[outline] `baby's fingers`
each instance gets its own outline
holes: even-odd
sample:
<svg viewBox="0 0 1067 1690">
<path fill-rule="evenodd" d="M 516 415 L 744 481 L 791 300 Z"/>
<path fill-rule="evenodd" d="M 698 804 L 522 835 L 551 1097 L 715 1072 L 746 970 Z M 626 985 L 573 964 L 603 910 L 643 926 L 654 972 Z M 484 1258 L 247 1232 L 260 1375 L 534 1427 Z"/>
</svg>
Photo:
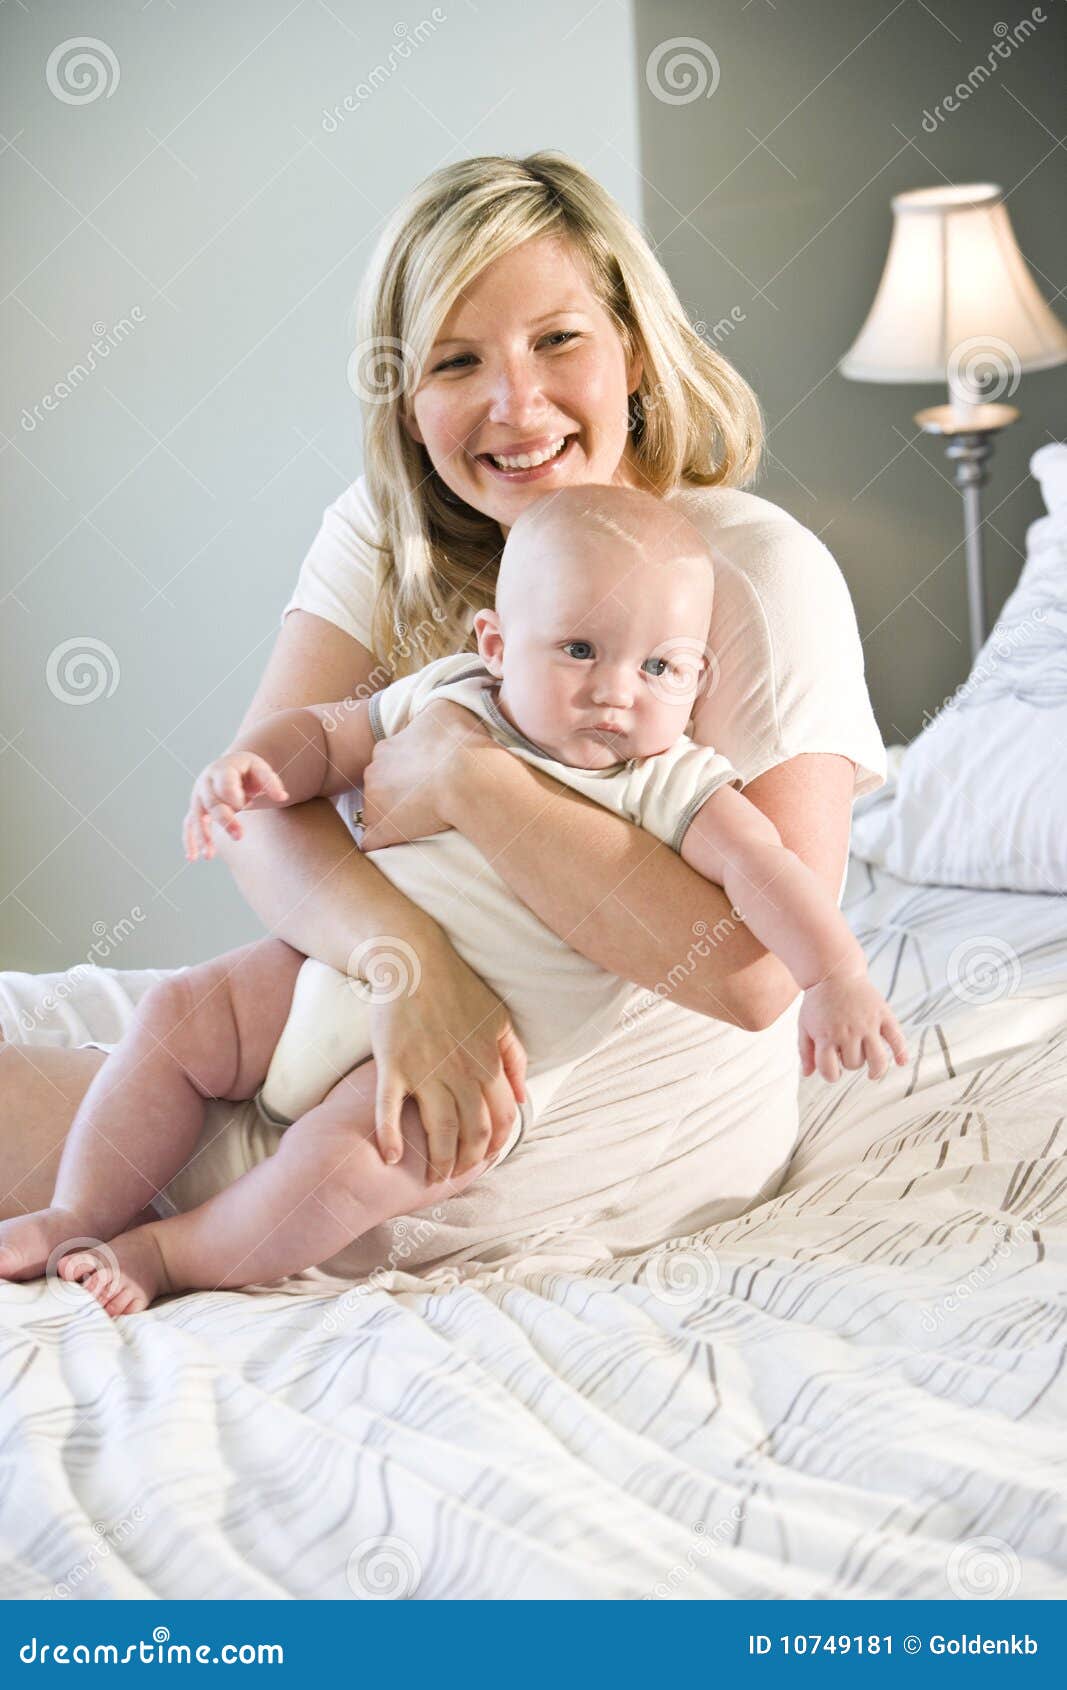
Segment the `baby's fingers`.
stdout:
<svg viewBox="0 0 1067 1690">
<path fill-rule="evenodd" d="M 893 1014 L 887 1010 L 882 1022 L 881 1029 L 882 1036 L 889 1046 L 898 1065 L 905 1065 L 909 1060 L 907 1043 L 899 1024 Z"/>
<path fill-rule="evenodd" d="M 207 815 L 205 819 L 210 839 L 210 821 L 214 821 L 234 838 L 239 840 L 242 836 L 242 829 L 236 818 L 234 808 L 227 802 L 216 800 L 207 805 Z M 238 807 L 243 807 L 243 801 Z"/>
<path fill-rule="evenodd" d="M 841 1079 L 841 1071 L 838 1052 L 836 1044 L 828 1040 L 818 1040 L 816 1051 L 816 1060 L 819 1073 L 828 1082 L 835 1083 Z"/>
<path fill-rule="evenodd" d="M 249 757 L 247 772 L 245 776 L 245 793 L 250 797 L 261 794 L 281 803 L 285 802 L 289 795 L 280 777 L 269 763 L 258 755 L 252 753 Z"/>
<path fill-rule="evenodd" d="M 868 1070 L 868 1075 L 871 1080 L 880 1080 L 888 1070 L 889 1064 L 884 1045 L 878 1033 L 865 1035 L 863 1042 L 863 1051 Z"/>
<path fill-rule="evenodd" d="M 206 860 L 214 853 L 210 835 L 210 823 L 200 803 L 194 799 L 187 813 L 183 826 L 186 859 L 190 861 L 197 861 L 202 845 Z"/>
<path fill-rule="evenodd" d="M 815 1072 L 815 1044 L 809 1033 L 801 1030 L 799 1034 L 799 1046 L 801 1065 L 801 1073 L 803 1077 L 810 1077 Z"/>
</svg>

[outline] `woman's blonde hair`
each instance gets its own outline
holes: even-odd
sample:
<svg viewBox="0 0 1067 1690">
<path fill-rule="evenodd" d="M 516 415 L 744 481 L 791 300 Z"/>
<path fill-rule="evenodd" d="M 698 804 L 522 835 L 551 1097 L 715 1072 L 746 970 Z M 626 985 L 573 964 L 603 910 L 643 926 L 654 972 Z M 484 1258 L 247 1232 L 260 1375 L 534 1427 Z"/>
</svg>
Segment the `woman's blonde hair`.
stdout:
<svg viewBox="0 0 1067 1690">
<path fill-rule="evenodd" d="M 695 329 L 643 234 L 592 176 L 565 155 L 548 149 L 522 159 L 491 155 L 463 160 L 432 173 L 399 206 L 380 237 L 356 299 L 350 380 L 363 405 L 366 487 L 381 523 L 380 535 L 364 537 L 381 552 L 372 636 L 375 653 L 399 676 L 447 653 L 477 647 L 468 623 L 473 610 L 492 607 L 502 538 L 497 522 L 455 496 L 434 471 L 425 449 L 409 436 L 402 419 L 444 320 L 461 292 L 488 264 L 533 237 L 559 235 L 584 259 L 595 294 L 617 327 L 628 363 L 639 352 L 644 369 L 629 408 L 634 460 L 648 490 L 661 495 L 680 484 L 743 486 L 756 470 L 763 434 L 758 404 L 750 386 Z"/>
</svg>

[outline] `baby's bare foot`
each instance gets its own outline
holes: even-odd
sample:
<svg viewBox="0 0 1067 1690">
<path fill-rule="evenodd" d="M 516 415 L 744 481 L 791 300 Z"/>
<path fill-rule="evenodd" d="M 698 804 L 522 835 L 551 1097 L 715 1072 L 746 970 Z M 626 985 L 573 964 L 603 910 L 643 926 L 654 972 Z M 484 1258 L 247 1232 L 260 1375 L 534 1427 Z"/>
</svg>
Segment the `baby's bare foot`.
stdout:
<svg viewBox="0 0 1067 1690">
<path fill-rule="evenodd" d="M 101 1249 L 75 1251 L 61 1259 L 57 1272 L 63 1279 L 81 1284 L 113 1318 L 142 1311 L 158 1297 L 174 1290 L 156 1234 L 156 1222 L 132 1230 L 117 1237 Z"/>
<path fill-rule="evenodd" d="M 91 1235 L 91 1228 L 70 1211 L 55 1207 L 19 1216 L 0 1223 L 0 1280 L 27 1280 L 41 1277 L 54 1250 L 67 1241 L 82 1240 Z"/>
</svg>

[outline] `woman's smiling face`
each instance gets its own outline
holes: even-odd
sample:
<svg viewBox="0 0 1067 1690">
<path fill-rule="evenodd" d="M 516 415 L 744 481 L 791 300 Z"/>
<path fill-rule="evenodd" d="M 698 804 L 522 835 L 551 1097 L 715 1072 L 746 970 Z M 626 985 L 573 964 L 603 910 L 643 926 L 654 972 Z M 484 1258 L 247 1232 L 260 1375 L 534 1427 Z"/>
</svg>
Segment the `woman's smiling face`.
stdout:
<svg viewBox="0 0 1067 1690">
<path fill-rule="evenodd" d="M 505 533 L 529 502 L 561 486 L 586 483 L 642 485 L 629 436 L 627 399 L 641 377 L 640 357 L 629 365 L 615 324 L 594 293 L 582 260 L 567 242 L 553 235 L 531 239 L 488 265 L 457 299 L 440 329 L 404 423 L 413 439 L 424 445 L 438 475 L 459 498 L 498 521 Z M 510 467 L 493 462 L 498 457 L 538 457 L 551 454 L 544 462 Z"/>
</svg>

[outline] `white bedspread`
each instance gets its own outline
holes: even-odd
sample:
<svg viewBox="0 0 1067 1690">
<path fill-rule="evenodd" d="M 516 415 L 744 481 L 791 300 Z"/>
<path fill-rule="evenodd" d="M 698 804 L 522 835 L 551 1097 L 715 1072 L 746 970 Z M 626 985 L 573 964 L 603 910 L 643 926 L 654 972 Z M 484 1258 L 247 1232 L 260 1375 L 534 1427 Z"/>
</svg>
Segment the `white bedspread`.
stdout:
<svg viewBox="0 0 1067 1690">
<path fill-rule="evenodd" d="M 783 1189 L 756 1210 L 653 1252 L 572 1271 L 541 1257 L 436 1294 L 292 1283 L 280 1292 L 194 1294 L 114 1324 L 79 1289 L 0 1285 L 0 1507 L 7 1596 L 238 1597 L 1050 1597 L 1067 1593 L 1064 1179 L 1067 1097 L 1067 908 L 1059 898 L 909 887 L 854 861 L 845 906 L 910 1037 L 914 1063 L 883 1081 L 806 1082 L 803 1137 Z"/>
</svg>

